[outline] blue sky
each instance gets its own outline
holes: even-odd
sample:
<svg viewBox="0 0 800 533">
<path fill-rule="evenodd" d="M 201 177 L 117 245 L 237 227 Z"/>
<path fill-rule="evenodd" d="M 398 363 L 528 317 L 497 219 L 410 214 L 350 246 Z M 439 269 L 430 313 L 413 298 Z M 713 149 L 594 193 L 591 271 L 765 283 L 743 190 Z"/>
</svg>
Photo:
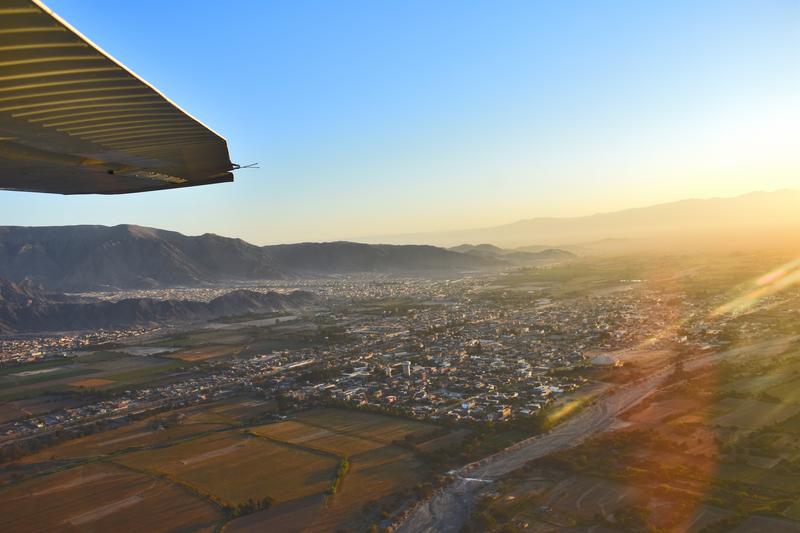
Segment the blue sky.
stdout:
<svg viewBox="0 0 800 533">
<path fill-rule="evenodd" d="M 797 186 L 800 172 L 800 2 L 788 0 L 681 2 L 463 2 L 264 2 L 49 0 L 48 6 L 162 92 L 228 139 L 233 161 L 242 164 L 259 162 L 261 169 L 240 171 L 234 184 L 116 197 L 68 197 L 0 192 L 0 224 L 136 223 L 195 234 L 210 232 L 241 237 L 256 243 L 289 242 L 487 226 L 538 216 L 570 216 L 694 197 L 722 196 Z"/>
</svg>

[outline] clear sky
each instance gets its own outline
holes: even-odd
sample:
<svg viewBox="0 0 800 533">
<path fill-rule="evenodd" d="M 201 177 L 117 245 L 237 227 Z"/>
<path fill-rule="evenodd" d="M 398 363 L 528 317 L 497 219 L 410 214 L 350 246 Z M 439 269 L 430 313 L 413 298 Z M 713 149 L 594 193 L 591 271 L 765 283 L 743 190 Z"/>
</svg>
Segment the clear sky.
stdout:
<svg viewBox="0 0 800 533">
<path fill-rule="evenodd" d="M 233 162 L 260 164 L 261 169 L 239 171 L 233 184 L 115 197 L 66 197 L 0 191 L 0 224 L 28 225 L 137 223 L 195 234 L 213 232 L 264 244 L 489 226 L 537 216 L 572 216 L 693 197 L 729 196 L 756 190 L 800 187 L 800 2 L 795 0 L 647 1 L 301 1 L 45 0 L 49 7 L 184 108 L 227 138 Z"/>
</svg>

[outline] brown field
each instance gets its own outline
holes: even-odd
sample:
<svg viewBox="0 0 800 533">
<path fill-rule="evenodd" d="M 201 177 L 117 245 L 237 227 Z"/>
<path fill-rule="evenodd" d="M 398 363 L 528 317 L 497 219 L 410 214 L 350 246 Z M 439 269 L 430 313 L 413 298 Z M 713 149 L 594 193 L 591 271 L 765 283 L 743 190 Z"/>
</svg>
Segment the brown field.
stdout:
<svg viewBox="0 0 800 533">
<path fill-rule="evenodd" d="M 116 383 L 112 380 L 97 378 L 88 378 L 69 383 L 69 385 L 73 387 L 88 388 L 93 388 L 100 387 Z"/>
<path fill-rule="evenodd" d="M 294 420 L 307 425 L 320 427 L 335 432 L 388 444 L 412 434 L 419 435 L 434 431 L 436 426 L 426 423 L 387 416 L 343 409 L 325 408 L 327 409 L 316 409 L 298 414 Z"/>
<path fill-rule="evenodd" d="M 653 402 L 645 408 L 625 417 L 628 421 L 645 424 L 658 424 L 669 418 L 675 418 L 699 406 L 697 400 L 691 399 L 669 399 L 664 401 Z"/>
<path fill-rule="evenodd" d="M 274 403 L 251 397 L 174 410 L 111 430 L 64 442 L 20 459 L 4 481 L 9 484 L 0 491 L 0 531 L 110 531 L 129 526 L 137 531 L 181 530 L 192 531 L 213 529 L 224 522 L 219 505 L 234 505 L 270 497 L 276 502 L 270 509 L 233 520 L 225 531 L 309 531 L 361 530 L 376 520 L 381 506 L 398 504 L 398 494 L 427 479 L 428 470 L 413 452 L 391 443 L 412 434 L 420 439 L 437 430 L 438 426 L 394 417 L 333 408 L 317 409 L 298 414 L 294 419 L 247 429 L 246 422 L 276 409 Z M 349 457 L 350 467 L 335 495 L 328 494 L 342 457 Z M 463 438 L 466 432 L 458 430 L 452 434 L 431 438 L 422 447 L 432 449 Z M 47 509 L 37 515 L 35 508 Z"/>
<path fill-rule="evenodd" d="M 277 407 L 274 401 L 259 399 L 239 399 L 235 400 L 227 400 L 206 406 L 201 409 L 193 409 L 187 412 L 187 422 L 200 423 L 217 423 L 234 424 L 248 421 L 248 419 L 255 418 L 267 414 L 277 412 Z"/>
<path fill-rule="evenodd" d="M 240 345 L 213 345 L 207 346 L 189 348 L 168 354 L 166 357 L 190 362 L 201 361 L 223 357 L 232 356 L 236 355 L 241 352 L 244 347 Z"/>
<path fill-rule="evenodd" d="M 330 430 L 293 421 L 287 421 L 274 424 L 270 424 L 252 429 L 254 433 L 277 440 L 322 451 L 341 456 L 349 456 L 385 446 L 382 442 L 334 432 Z"/>
<path fill-rule="evenodd" d="M 530 478 L 517 480 L 515 488 L 492 503 L 496 510 L 534 524 L 533 530 L 551 530 L 556 523 L 563 529 L 570 529 L 577 524 L 594 522 L 600 516 L 610 517 L 621 511 L 633 508 L 647 509 L 651 523 L 665 531 L 685 531 L 696 533 L 709 525 L 734 514 L 730 511 L 693 501 L 672 501 L 668 498 L 653 498 L 651 490 L 645 487 L 588 475 L 570 473 L 565 471 L 537 471 L 530 472 Z M 547 508 L 546 515 L 540 511 Z"/>
<path fill-rule="evenodd" d="M 303 524 L 302 528 L 309 531 L 362 530 L 365 526 L 361 509 L 370 504 L 378 504 L 398 492 L 411 488 L 425 477 L 425 468 L 412 452 L 391 444 L 407 435 L 429 433 L 437 428 L 429 424 L 386 416 L 341 409 L 317 409 L 298 414 L 293 420 L 261 426 L 252 430 L 254 433 L 291 444 L 349 458 L 350 468 L 336 494 L 329 497 L 323 507 L 315 506 L 307 500 L 302 505 L 293 503 L 292 510 L 278 508 L 259 513 L 232 523 L 234 531 L 280 530 L 291 529 L 290 524 Z M 465 435 L 456 435 L 460 440 Z"/>
<path fill-rule="evenodd" d="M 129 453 L 115 460 L 120 463 L 134 468 L 165 475 L 202 493 L 231 504 L 237 504 L 252 499 L 274 498 L 278 502 L 290 500 L 324 492 L 331 485 L 339 462 L 332 456 L 307 452 L 288 445 L 277 444 L 266 439 L 248 436 L 236 431 L 230 431 L 193 440 L 166 448 Z"/>
<path fill-rule="evenodd" d="M 8 421 L 27 416 L 26 414 L 14 405 L 10 403 L 2 403 L 0 406 L 0 424 L 4 423 Z"/>
<path fill-rule="evenodd" d="M 450 432 L 445 435 L 431 439 L 421 443 L 416 446 L 420 451 L 428 453 L 456 444 L 462 441 L 466 436 L 470 434 L 470 430 L 464 429 L 458 429 Z"/>
<path fill-rule="evenodd" d="M 23 458 L 21 462 L 29 464 L 47 461 L 53 458 L 64 459 L 76 459 L 100 456 L 106 456 L 125 449 L 163 445 L 202 433 L 224 429 L 229 426 L 218 424 L 182 424 L 164 429 L 157 429 L 156 420 L 152 418 L 116 429 L 68 441 Z"/>
<path fill-rule="evenodd" d="M 396 446 L 387 446 L 355 455 L 350 458 L 350 469 L 341 485 L 339 492 L 328 499 L 327 508 L 316 517 L 310 529 L 316 531 L 336 531 L 341 529 L 352 531 L 365 530 L 361 511 L 368 503 L 377 503 L 400 491 L 411 488 L 425 477 L 425 468 L 412 453 Z"/>
<path fill-rule="evenodd" d="M 302 498 L 249 515 L 232 520 L 224 528 L 224 533 L 259 533 L 272 531 L 281 532 L 313 531 L 311 527 L 317 514 L 324 511 L 326 496 L 317 494 Z"/>
<path fill-rule="evenodd" d="M 111 465 L 92 464 L 33 479 L 0 491 L 0 530 L 5 532 L 72 531 L 118 531 L 123 524 L 134 525 L 136 531 L 173 531 L 177 530 L 210 531 L 222 518 L 217 506 L 177 486 Z"/>
<path fill-rule="evenodd" d="M 549 490 L 542 504 L 559 509 L 564 513 L 589 516 L 605 512 L 614 512 L 616 509 L 640 503 L 642 499 L 638 490 L 632 487 L 617 483 L 613 481 L 588 476 L 574 475 L 563 479 Z"/>
<path fill-rule="evenodd" d="M 371 504 L 379 504 L 391 495 L 414 486 L 424 477 L 424 468 L 414 457 L 412 453 L 394 446 L 387 446 L 351 456 L 351 467 L 337 493 L 322 501 L 319 496 L 295 500 L 268 510 L 232 521 L 225 528 L 226 533 L 236 533 L 268 531 L 297 531 L 318 532 L 341 531 L 365 531 L 367 527 L 362 510 Z"/>
</svg>

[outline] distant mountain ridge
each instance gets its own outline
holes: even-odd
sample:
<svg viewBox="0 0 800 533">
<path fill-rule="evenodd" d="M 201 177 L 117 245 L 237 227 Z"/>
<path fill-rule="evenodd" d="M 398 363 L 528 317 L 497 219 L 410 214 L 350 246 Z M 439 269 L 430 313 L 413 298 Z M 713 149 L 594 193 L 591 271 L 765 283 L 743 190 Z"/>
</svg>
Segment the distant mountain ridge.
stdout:
<svg viewBox="0 0 800 533">
<path fill-rule="evenodd" d="M 548 263 L 560 262 L 570 260 L 576 258 L 576 254 L 565 250 L 552 248 L 538 249 L 535 251 L 531 251 L 520 248 L 514 249 L 504 249 L 488 243 L 476 245 L 464 244 L 450 248 L 450 250 L 459 252 L 465 254 L 483 258 L 507 262 L 516 266 L 533 266 Z"/>
<path fill-rule="evenodd" d="M 378 272 L 418 272 L 427 271 L 450 272 L 502 267 L 508 264 L 492 258 L 475 257 L 427 245 L 372 245 L 348 242 L 306 243 L 258 247 L 242 240 L 214 235 L 188 236 L 176 232 L 130 225 L 109 226 L 20 227 L 14 226 L 0 227 L 0 275 L 14 282 L 24 282 L 53 291 L 76 292 L 90 290 L 176 286 L 195 286 L 235 281 L 281 279 L 299 276 Z"/>
<path fill-rule="evenodd" d="M 495 227 L 363 238 L 367 242 L 381 242 L 406 243 L 423 242 L 443 246 L 452 246 L 467 242 L 489 243 L 500 248 L 516 248 L 538 245 L 532 248 L 554 247 L 583 252 L 595 250 L 623 251 L 656 250 L 685 251 L 690 248 L 694 250 L 718 250 L 757 247 L 790 246 L 800 244 L 800 190 L 780 190 L 769 192 L 756 192 L 728 198 L 693 199 L 578 217 L 553 217 L 533 218 Z"/>
<path fill-rule="evenodd" d="M 301 274 L 314 274 L 364 272 L 398 272 L 464 270 L 502 266 L 504 264 L 491 258 L 474 257 L 428 245 L 395 245 L 367 244 L 342 241 L 326 243 L 306 243 L 265 246 L 264 248 L 277 265 L 288 271 Z"/>
<path fill-rule="evenodd" d="M 207 302 L 184 300 L 158 300 L 150 298 L 135 298 L 116 301 L 70 301 L 59 295 L 51 295 L 15 284 L 0 278 L 0 334 L 52 331 L 65 331 L 109 329 L 168 323 L 183 323 L 205 321 L 226 316 L 251 313 L 281 311 L 295 311 L 313 304 L 317 296 L 305 291 L 297 291 L 287 294 L 272 292 L 262 293 L 246 290 L 235 290 Z"/>
</svg>

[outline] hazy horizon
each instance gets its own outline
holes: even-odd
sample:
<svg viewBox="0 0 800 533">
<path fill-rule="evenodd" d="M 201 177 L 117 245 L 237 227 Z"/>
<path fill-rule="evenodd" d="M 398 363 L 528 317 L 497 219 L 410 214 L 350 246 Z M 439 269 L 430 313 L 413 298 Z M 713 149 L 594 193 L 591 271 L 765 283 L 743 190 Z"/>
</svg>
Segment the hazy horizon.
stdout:
<svg viewBox="0 0 800 533">
<path fill-rule="evenodd" d="M 196 234 L 209 232 L 238 237 L 257 244 L 328 240 L 490 227 L 530 218 L 583 216 L 692 198 L 729 197 L 756 191 L 796 187 L 800 166 L 800 73 L 796 51 L 800 5 L 789 1 L 598 5 L 510 3 L 504 6 L 459 3 L 384 5 L 356 2 L 334 6 L 250 2 L 222 11 L 187 2 L 118 4 L 50 0 L 47 5 L 115 57 L 227 139 L 235 163 L 260 163 L 260 169 L 239 171 L 234 184 L 114 197 L 71 197 L 0 191 L 1 225 L 136 224 Z"/>
<path fill-rule="evenodd" d="M 531 217 L 492 226 L 459 228 L 450 230 L 380 235 L 353 235 L 329 239 L 265 242 L 251 241 L 241 235 L 216 233 L 210 230 L 190 232 L 167 226 L 161 227 L 125 222 L 110 224 L 66 224 L 60 225 L 38 224 L 0 224 L 0 226 L 25 226 L 29 227 L 91 225 L 111 226 L 126 225 L 147 227 L 194 236 L 213 234 L 229 238 L 238 238 L 259 246 L 316 242 L 356 242 L 370 244 L 407 244 L 430 245 L 448 248 L 464 244 L 489 244 L 508 249 L 542 246 L 579 250 L 585 253 L 607 253 L 678 250 L 689 251 L 714 251 L 731 250 L 740 246 L 744 249 L 789 248 L 800 246 L 797 233 L 800 228 L 800 189 L 782 189 L 773 191 L 755 191 L 731 197 L 692 198 L 643 206 L 632 206 L 616 211 L 607 211 L 575 216 Z M 659 244 L 653 245 L 654 238 Z"/>
</svg>

